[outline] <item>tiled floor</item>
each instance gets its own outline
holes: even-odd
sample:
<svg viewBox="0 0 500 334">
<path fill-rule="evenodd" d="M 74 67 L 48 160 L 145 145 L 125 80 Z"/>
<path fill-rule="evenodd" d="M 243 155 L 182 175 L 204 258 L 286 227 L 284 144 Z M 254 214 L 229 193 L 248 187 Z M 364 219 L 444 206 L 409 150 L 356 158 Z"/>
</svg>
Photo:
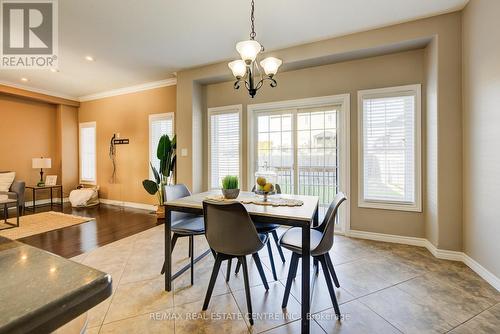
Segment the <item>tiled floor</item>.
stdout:
<svg viewBox="0 0 500 334">
<path fill-rule="evenodd" d="M 312 333 L 500 333 L 500 294 L 463 264 L 436 259 L 423 248 L 355 239 L 336 236 L 332 257 L 342 287 L 336 291 L 344 319 L 336 321 L 322 273 L 312 278 L 313 285 L 312 310 L 314 317 Z M 260 252 L 270 287 L 266 294 L 251 258 L 250 278 L 253 309 L 260 317 L 251 328 L 244 316 L 246 309 L 242 275 L 232 275 L 229 284 L 224 283 L 225 264 L 221 269 L 208 312 L 202 313 L 201 308 L 214 260 L 210 255 L 195 265 L 195 286 L 190 286 L 189 271 L 174 281 L 174 291 L 169 293 L 163 291 L 163 277 L 159 274 L 163 259 L 163 226 L 158 226 L 78 256 L 75 260 L 110 273 L 113 278 L 114 292 L 112 296 L 89 312 L 89 333 L 277 333 L 298 333 L 300 329 L 300 276 L 294 281 L 287 310 L 282 310 L 281 305 L 290 254 L 286 253 L 287 263 L 282 264 L 276 253 L 279 281 L 273 282 L 266 250 Z M 186 264 L 188 252 L 187 238 L 178 240 L 174 253 L 175 270 Z M 203 237 L 197 237 L 195 244 L 197 254 L 208 248 Z"/>
</svg>

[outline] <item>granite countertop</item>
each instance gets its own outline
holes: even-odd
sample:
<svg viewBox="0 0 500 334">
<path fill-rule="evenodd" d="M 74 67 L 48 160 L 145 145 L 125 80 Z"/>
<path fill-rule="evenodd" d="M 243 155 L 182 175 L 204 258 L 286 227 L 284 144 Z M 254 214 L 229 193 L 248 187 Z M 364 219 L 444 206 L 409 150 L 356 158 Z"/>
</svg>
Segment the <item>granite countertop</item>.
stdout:
<svg viewBox="0 0 500 334">
<path fill-rule="evenodd" d="M 37 248 L 12 240 L 0 237 L 0 333 L 49 333 L 96 305 L 110 296 L 112 292 L 111 276 L 105 273 Z"/>
</svg>

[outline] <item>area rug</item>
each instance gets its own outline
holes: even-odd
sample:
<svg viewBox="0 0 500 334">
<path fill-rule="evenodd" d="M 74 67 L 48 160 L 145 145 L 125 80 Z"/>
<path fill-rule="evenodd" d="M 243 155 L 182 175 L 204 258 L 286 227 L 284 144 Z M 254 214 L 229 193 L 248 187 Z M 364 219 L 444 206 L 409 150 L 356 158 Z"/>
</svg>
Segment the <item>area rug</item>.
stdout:
<svg viewBox="0 0 500 334">
<path fill-rule="evenodd" d="M 20 217 L 19 222 L 20 226 L 0 231 L 0 236 L 12 239 L 18 239 L 54 230 L 57 230 L 66 227 L 79 224 L 93 220 L 93 218 L 71 215 L 58 212 L 50 211 L 41 213 L 27 215 Z M 0 222 L 0 229 L 10 226 L 5 224 L 2 219 Z M 16 218 L 10 218 L 7 222 L 14 224 L 16 223 Z"/>
</svg>

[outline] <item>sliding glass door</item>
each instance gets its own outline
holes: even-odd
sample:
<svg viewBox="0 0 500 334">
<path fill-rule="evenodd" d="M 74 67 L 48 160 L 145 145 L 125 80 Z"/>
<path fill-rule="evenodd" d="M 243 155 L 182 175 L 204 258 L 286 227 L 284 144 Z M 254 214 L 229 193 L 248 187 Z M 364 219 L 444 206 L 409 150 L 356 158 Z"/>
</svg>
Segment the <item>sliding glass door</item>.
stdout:
<svg viewBox="0 0 500 334">
<path fill-rule="evenodd" d="M 261 108 L 249 106 L 250 121 L 254 139 L 253 152 L 249 156 L 251 167 L 249 171 L 249 179 L 253 178 L 254 173 L 258 171 L 274 171 L 277 175 L 277 182 L 281 187 L 283 193 L 313 195 L 320 197 L 320 220 L 340 187 L 339 173 L 341 173 L 339 159 L 339 128 L 342 105 L 334 103 L 318 106 L 308 106 L 306 101 L 298 101 L 297 107 L 281 108 L 277 105 L 274 109 L 272 103 Z"/>
</svg>

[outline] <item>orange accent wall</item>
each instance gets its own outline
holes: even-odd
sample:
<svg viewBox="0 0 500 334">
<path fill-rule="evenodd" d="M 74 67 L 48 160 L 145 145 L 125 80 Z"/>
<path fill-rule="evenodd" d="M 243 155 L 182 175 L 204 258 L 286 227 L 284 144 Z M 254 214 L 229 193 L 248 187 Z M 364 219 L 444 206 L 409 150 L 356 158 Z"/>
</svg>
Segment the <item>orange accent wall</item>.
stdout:
<svg viewBox="0 0 500 334">
<path fill-rule="evenodd" d="M 142 180 L 149 177 L 149 115 L 154 114 L 175 112 L 176 106 L 176 86 L 168 86 L 150 90 L 95 100 L 91 101 L 81 102 L 79 112 L 79 122 L 96 122 L 97 142 L 97 183 L 100 187 L 100 198 L 126 202 L 131 202 L 149 204 L 156 204 L 156 197 L 147 194 L 142 185 Z M 120 133 L 120 137 L 130 139 L 130 145 L 117 145 L 116 150 L 116 161 L 117 171 L 115 184 L 111 182 L 112 164 L 109 155 L 109 148 L 110 140 L 114 133 Z"/>
</svg>

